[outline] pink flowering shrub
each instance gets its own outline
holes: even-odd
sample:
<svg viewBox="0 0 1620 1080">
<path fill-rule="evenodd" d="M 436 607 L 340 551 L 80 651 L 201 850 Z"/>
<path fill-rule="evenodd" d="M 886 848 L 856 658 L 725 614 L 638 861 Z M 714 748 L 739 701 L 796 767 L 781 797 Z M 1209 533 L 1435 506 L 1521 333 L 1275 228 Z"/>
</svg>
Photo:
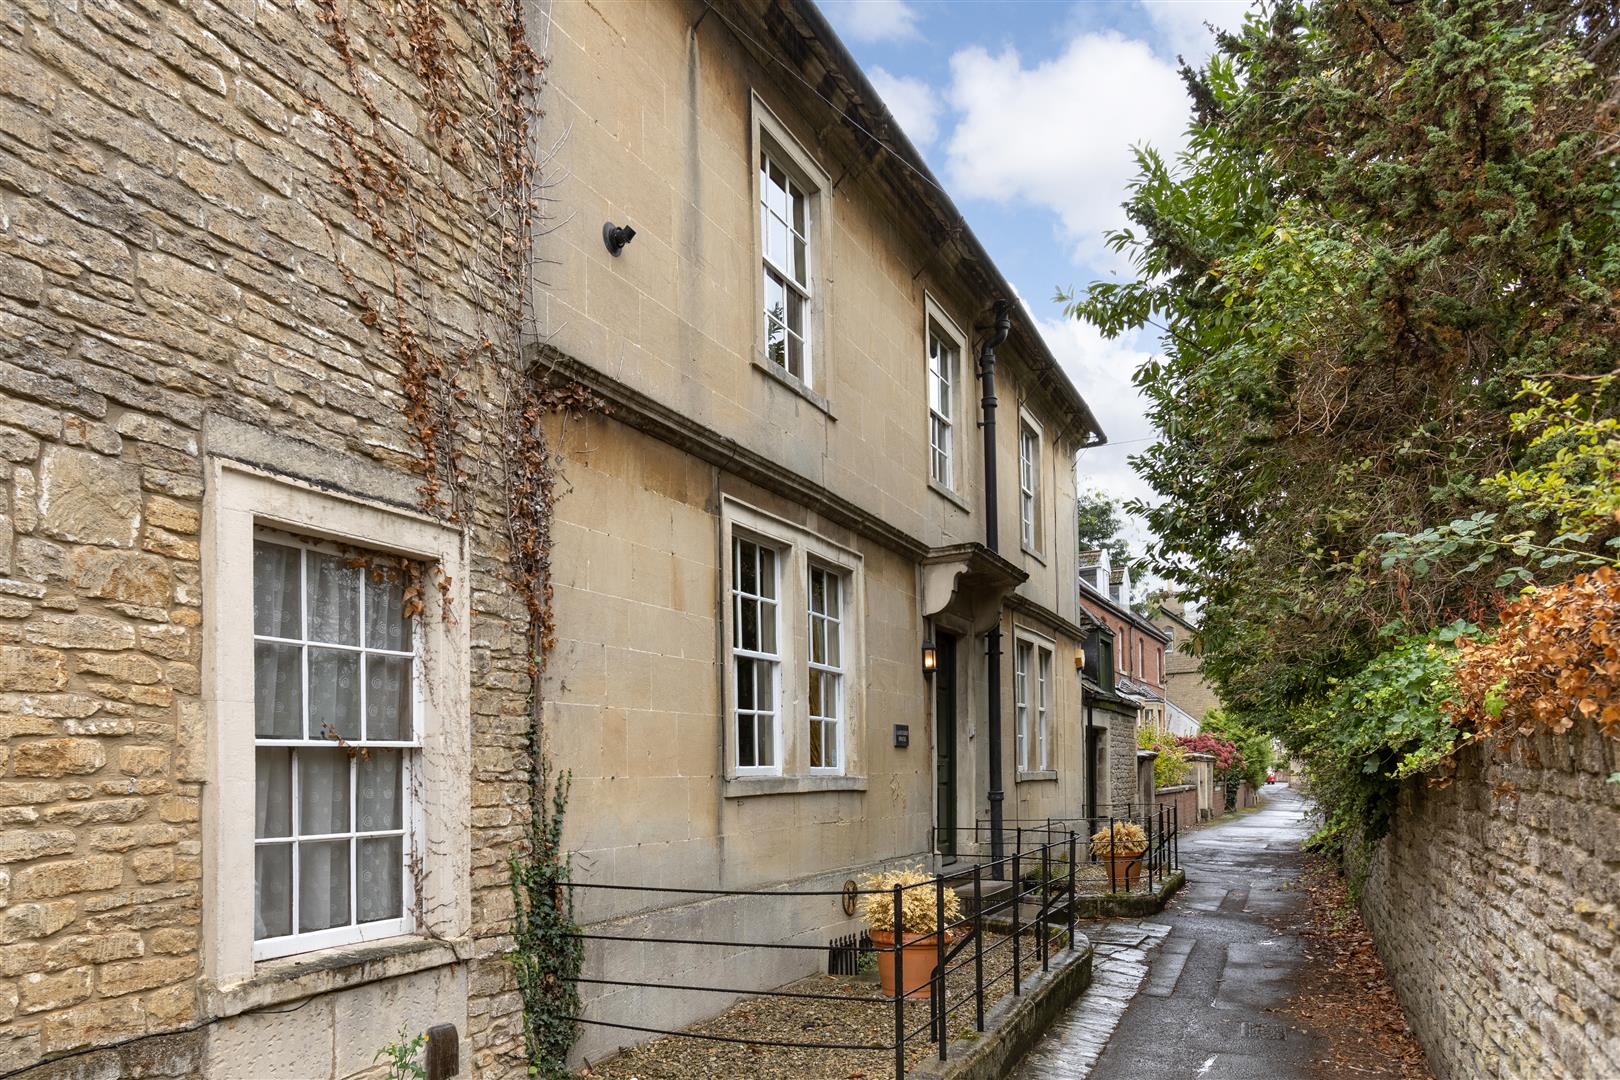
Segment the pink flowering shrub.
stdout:
<svg viewBox="0 0 1620 1080">
<path fill-rule="evenodd" d="M 1242 775 L 1245 765 L 1244 757 L 1233 742 L 1208 733 L 1202 733 L 1189 737 L 1177 737 L 1178 744 L 1188 752 L 1212 755 L 1214 760 L 1217 777 L 1223 780 L 1230 776 Z"/>
</svg>

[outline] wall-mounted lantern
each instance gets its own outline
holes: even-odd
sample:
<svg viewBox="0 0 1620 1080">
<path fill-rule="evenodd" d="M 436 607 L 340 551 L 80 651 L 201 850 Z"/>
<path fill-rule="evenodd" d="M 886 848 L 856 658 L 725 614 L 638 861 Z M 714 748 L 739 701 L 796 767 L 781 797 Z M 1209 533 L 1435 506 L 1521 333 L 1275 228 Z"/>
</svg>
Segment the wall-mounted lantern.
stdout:
<svg viewBox="0 0 1620 1080">
<path fill-rule="evenodd" d="M 604 242 L 611 255 L 617 257 L 625 246 L 633 239 L 636 234 L 634 228 L 628 225 L 616 226 L 610 221 L 603 224 L 603 236 Z"/>
<path fill-rule="evenodd" d="M 921 646 L 922 660 L 922 667 L 925 677 L 931 677 L 937 669 L 938 663 L 937 649 L 933 640 L 925 640 Z"/>
</svg>

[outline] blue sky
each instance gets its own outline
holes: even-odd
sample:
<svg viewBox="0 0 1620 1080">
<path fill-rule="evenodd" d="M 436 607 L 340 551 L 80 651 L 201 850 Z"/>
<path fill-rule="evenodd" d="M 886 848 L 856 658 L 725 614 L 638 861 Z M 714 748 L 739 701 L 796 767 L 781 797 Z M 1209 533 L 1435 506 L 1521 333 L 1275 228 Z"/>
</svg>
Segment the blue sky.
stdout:
<svg viewBox="0 0 1620 1080">
<path fill-rule="evenodd" d="M 1049 344 L 1101 420 L 1112 445 L 1081 454 L 1080 482 L 1120 496 L 1149 495 L 1125 460 L 1153 435 L 1130 376 L 1156 347 L 1152 336 L 1111 342 L 1063 315 L 1054 292 L 1122 272 L 1127 268 L 1102 242 L 1105 230 L 1126 223 L 1120 206 L 1134 170 L 1129 146 L 1143 142 L 1171 154 L 1179 148 L 1190 108 L 1177 72 L 1177 55 L 1200 62 L 1213 46 L 1207 23 L 1230 28 L 1241 22 L 1248 0 L 819 0 L 821 6 L 1034 316 Z"/>
</svg>

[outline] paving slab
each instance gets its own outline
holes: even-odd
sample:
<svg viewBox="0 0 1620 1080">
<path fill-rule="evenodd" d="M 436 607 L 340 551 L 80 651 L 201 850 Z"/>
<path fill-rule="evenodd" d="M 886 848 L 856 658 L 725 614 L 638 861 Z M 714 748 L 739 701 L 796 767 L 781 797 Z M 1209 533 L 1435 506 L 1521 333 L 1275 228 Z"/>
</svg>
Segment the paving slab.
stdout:
<svg viewBox="0 0 1620 1080">
<path fill-rule="evenodd" d="M 1284 787 L 1269 789 L 1263 809 L 1183 835 L 1180 856 L 1189 885 L 1153 923 L 1119 921 L 1090 931 L 1093 941 L 1107 943 L 1096 952 L 1096 983 L 1050 1029 L 1011 1075 L 1017 1080 L 1222 1080 L 1308 1080 L 1310 1063 L 1325 1053 L 1323 1042 L 1293 1026 L 1280 1011 L 1296 991 L 1304 952 L 1297 936 L 1276 930 L 1273 917 L 1295 911 L 1304 900 L 1297 886 L 1302 860 L 1300 845 L 1309 832 L 1304 799 Z"/>
</svg>

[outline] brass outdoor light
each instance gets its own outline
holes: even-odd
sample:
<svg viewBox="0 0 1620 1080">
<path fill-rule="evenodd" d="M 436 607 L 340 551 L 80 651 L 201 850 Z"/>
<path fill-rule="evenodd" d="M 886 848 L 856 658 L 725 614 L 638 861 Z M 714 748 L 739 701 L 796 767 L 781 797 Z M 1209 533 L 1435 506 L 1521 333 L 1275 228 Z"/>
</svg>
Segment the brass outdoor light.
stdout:
<svg viewBox="0 0 1620 1080">
<path fill-rule="evenodd" d="M 937 669 L 938 663 L 937 650 L 933 640 L 925 640 L 921 646 L 922 658 L 922 666 L 925 676 L 931 676 Z"/>
</svg>

